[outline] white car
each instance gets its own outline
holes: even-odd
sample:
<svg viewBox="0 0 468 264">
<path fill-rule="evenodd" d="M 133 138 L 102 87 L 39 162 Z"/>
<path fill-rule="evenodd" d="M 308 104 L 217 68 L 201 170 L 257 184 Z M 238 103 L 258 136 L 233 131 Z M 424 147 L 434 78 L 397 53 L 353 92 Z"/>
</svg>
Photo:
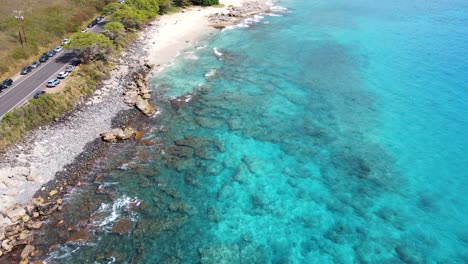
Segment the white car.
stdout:
<svg viewBox="0 0 468 264">
<path fill-rule="evenodd" d="M 59 73 L 57 78 L 60 79 L 65 79 L 68 75 L 69 73 L 65 71 Z"/>
<path fill-rule="evenodd" d="M 62 45 L 66 45 L 70 43 L 70 40 L 68 39 L 63 39 L 62 41 Z"/>
<path fill-rule="evenodd" d="M 55 48 L 55 52 L 57 52 L 57 53 L 61 51 L 62 51 L 63 47 L 62 49 L 62 46 L 58 46 Z"/>
<path fill-rule="evenodd" d="M 49 80 L 46 86 L 49 87 L 53 87 L 57 86 L 60 82 L 59 80 L 55 78 L 56 79 L 53 79 Z"/>
<path fill-rule="evenodd" d="M 76 67 L 72 65 L 68 65 L 65 70 L 65 72 L 72 72 L 75 68 Z"/>
</svg>

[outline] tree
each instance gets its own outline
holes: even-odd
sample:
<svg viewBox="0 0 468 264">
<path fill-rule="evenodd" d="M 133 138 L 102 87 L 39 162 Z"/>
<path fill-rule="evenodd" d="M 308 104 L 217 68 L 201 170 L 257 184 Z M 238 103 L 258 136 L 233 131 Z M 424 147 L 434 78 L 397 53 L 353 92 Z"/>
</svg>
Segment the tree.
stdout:
<svg viewBox="0 0 468 264">
<path fill-rule="evenodd" d="M 158 0 L 126 0 L 125 3 L 128 6 L 133 8 L 137 10 L 143 11 L 148 17 L 155 17 L 158 15 L 159 11 L 159 4 Z"/>
<path fill-rule="evenodd" d="M 96 59 L 99 60 L 107 60 L 108 56 L 112 54 L 114 47 L 112 41 L 108 37 L 101 34 L 87 33 L 78 32 L 71 36 L 72 41 L 70 42 L 69 47 L 79 54 L 82 58 L 84 62 L 88 62 Z"/>
<path fill-rule="evenodd" d="M 146 14 L 138 10 L 132 8 L 126 7 L 127 8 L 123 8 L 116 11 L 112 14 L 111 19 L 115 21 L 119 21 L 122 25 L 123 24 L 126 29 L 136 29 L 140 28 L 141 24 L 142 24 L 148 20 L 149 18 Z"/>
<path fill-rule="evenodd" d="M 197 5 L 208 6 L 214 5 L 218 5 L 219 4 L 219 0 L 192 0 L 190 1 Z"/>
<path fill-rule="evenodd" d="M 124 32 L 124 26 L 119 22 L 108 22 L 104 27 L 106 33 L 105 35 L 109 37 L 112 40 L 114 40 L 120 37 Z"/>
<path fill-rule="evenodd" d="M 192 4 L 190 0 L 175 0 L 173 1 L 176 6 L 183 7 L 190 6 Z"/>
</svg>

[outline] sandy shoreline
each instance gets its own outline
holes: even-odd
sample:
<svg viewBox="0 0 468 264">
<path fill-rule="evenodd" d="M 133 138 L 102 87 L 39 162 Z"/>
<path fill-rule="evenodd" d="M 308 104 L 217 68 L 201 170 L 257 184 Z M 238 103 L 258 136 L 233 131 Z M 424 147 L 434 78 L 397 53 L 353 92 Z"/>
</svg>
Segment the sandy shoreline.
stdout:
<svg viewBox="0 0 468 264">
<path fill-rule="evenodd" d="M 119 66 L 113 70 L 111 77 L 103 82 L 93 95 L 85 101 L 81 102 L 75 111 L 58 121 L 50 125 L 42 127 L 28 134 L 23 142 L 12 147 L 0 160 L 0 246 L 0 255 L 9 251 L 16 245 L 13 241 L 5 242 L 9 239 L 5 227 L 20 223 L 24 229 L 25 217 L 29 219 L 31 200 L 37 191 L 47 192 L 50 200 L 57 193 L 53 190 L 49 190 L 46 184 L 52 182 L 59 173 L 67 168 L 74 160 L 85 152 L 87 144 L 99 138 L 99 134 L 113 128 L 112 119 L 120 113 L 132 109 L 124 101 L 121 95 L 125 93 L 129 72 L 145 63 L 156 65 L 156 70 L 161 69 L 172 62 L 180 51 L 194 46 L 198 40 L 220 30 L 213 28 L 213 20 L 208 17 L 233 11 L 232 6 L 239 6 L 254 3 L 249 12 L 265 12 L 269 7 L 266 0 L 221 0 L 225 7 L 190 7 L 182 12 L 163 16 L 141 32 L 140 38 L 132 45 L 128 49 L 119 62 Z M 231 22 L 241 21 L 245 17 L 240 16 Z M 220 15 L 223 20 L 225 15 Z"/>
</svg>

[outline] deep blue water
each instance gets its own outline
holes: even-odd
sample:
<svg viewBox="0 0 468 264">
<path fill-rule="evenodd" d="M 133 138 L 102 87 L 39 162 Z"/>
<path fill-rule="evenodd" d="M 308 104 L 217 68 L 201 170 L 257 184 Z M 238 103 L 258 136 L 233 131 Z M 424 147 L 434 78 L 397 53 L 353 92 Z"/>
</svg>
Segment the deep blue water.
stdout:
<svg viewBox="0 0 468 264">
<path fill-rule="evenodd" d="M 182 54 L 175 63 L 151 81 L 157 94 L 155 101 L 162 113 L 139 126 L 147 131 L 143 142 L 126 142 L 112 147 L 113 156 L 98 163 L 91 174 L 102 178 L 95 184 L 84 187 L 68 198 L 64 214 L 75 227 L 60 236 L 63 240 L 49 255 L 49 262 L 66 263 L 259 263 L 468 263 L 468 105 L 468 3 L 464 1 L 356 1 L 320 0 L 308 1 L 287 0 L 276 3 L 288 9 L 279 16 L 268 16 L 250 26 L 226 30 Z M 65 243 L 66 238 L 85 225 L 92 237 L 87 244 Z M 88 201 L 91 218 L 86 225 L 76 223 L 77 208 Z M 111 229 L 119 219 L 128 219 L 131 224 L 126 235 L 114 234 Z M 177 104 L 172 99 L 192 93 L 190 102 Z M 98 184 L 113 194 L 106 197 L 94 193 Z"/>
</svg>

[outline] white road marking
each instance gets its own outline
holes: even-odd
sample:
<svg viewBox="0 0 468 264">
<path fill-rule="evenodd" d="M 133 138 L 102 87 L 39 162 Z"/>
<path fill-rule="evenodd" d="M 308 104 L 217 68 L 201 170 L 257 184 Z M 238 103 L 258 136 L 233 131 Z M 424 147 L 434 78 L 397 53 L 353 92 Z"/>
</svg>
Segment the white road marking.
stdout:
<svg viewBox="0 0 468 264">
<path fill-rule="evenodd" d="M 7 94 L 12 90 L 18 86 L 20 84 L 31 77 L 35 75 L 34 74 L 36 71 L 35 72 L 33 68 L 33 70 L 30 75 L 27 76 L 21 80 L 15 83 L 10 87 L 8 88 L 6 92 L 2 92 L 0 95 L 0 99 L 1 98 Z M 43 65 L 45 66 L 54 60 L 52 59 L 48 58 L 51 59 L 46 62 L 41 64 L 41 66 Z M 36 68 L 36 70 L 41 70 L 37 68 Z M 58 57 L 59 56 L 55 57 L 58 58 Z M 42 66 L 41 69 L 43 68 Z"/>
<path fill-rule="evenodd" d="M 47 79 L 47 80 L 43 82 L 34 89 L 34 90 L 21 100 L 20 101 L 1 116 L 0 115 L 0 119 L 13 109 L 20 105 L 25 103 L 25 101 L 29 100 L 29 97 L 35 92 L 37 92 L 38 88 L 40 88 L 51 79 Z M 61 71 L 69 65 L 65 65 L 63 66 L 53 74 L 53 76 L 58 74 Z"/>
</svg>

